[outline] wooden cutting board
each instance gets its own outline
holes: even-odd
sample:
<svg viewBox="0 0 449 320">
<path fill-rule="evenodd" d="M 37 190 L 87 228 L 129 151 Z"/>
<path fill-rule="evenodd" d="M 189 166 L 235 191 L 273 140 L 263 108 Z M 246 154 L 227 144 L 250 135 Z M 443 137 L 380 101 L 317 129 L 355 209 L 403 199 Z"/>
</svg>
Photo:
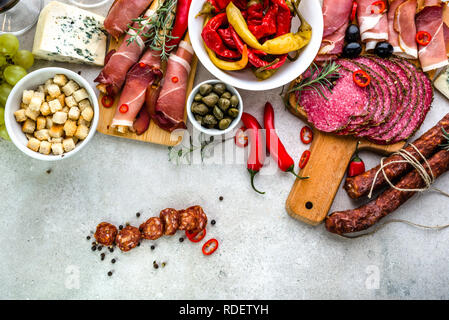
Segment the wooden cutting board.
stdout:
<svg viewBox="0 0 449 320">
<path fill-rule="evenodd" d="M 401 149 L 406 143 L 402 142 L 387 146 L 377 145 L 365 140 L 361 140 L 351 136 L 340 136 L 321 132 L 313 128 L 313 140 L 310 147 L 311 155 L 309 161 L 304 169 L 300 171 L 300 176 L 308 176 L 310 179 L 302 180 L 296 179 L 291 191 L 286 202 L 286 210 L 291 217 L 312 225 L 318 225 L 324 220 L 330 209 L 341 182 L 345 175 L 350 161 L 356 149 L 358 141 L 360 141 L 359 150 L 367 150 L 384 155 L 388 155 Z M 307 122 L 307 117 L 304 111 L 300 108 L 296 108 L 297 103 L 294 94 L 287 96 L 290 106 L 289 110 L 303 120 Z"/>
<path fill-rule="evenodd" d="M 182 141 L 183 135 L 179 134 L 173 134 L 158 127 L 155 122 L 151 120 L 149 127 L 142 135 L 138 135 L 132 132 L 128 132 L 124 134 L 119 133 L 114 129 L 110 127 L 120 96 L 121 95 L 116 96 L 113 106 L 109 108 L 104 108 L 101 102 L 101 100 L 104 94 L 100 93 L 99 100 L 100 112 L 99 123 L 97 129 L 101 133 L 112 136 L 157 144 L 169 146 L 174 146 L 178 144 Z M 186 99 L 192 90 L 197 69 L 198 61 L 197 57 L 194 55 L 191 65 L 191 71 L 189 75 L 187 89 Z M 117 49 L 123 40 L 118 41 L 110 39 L 109 50 Z M 187 121 L 187 115 L 185 111 L 184 116 L 184 120 Z M 184 40 L 189 41 L 188 33 Z"/>
</svg>

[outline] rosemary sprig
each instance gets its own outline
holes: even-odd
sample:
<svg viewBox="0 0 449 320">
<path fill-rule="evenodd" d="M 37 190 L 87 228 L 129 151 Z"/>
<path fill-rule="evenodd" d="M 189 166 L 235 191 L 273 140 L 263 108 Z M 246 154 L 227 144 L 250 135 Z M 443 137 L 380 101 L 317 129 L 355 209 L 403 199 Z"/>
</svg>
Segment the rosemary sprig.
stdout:
<svg viewBox="0 0 449 320">
<path fill-rule="evenodd" d="M 446 143 L 443 143 L 439 146 L 442 148 L 449 151 L 449 134 L 443 127 L 442 129 L 443 135 L 446 140 Z"/>
<path fill-rule="evenodd" d="M 299 96 L 298 101 L 303 91 L 315 91 L 325 99 L 328 100 L 325 94 L 328 90 L 331 94 L 334 84 L 333 82 L 339 78 L 340 74 L 338 73 L 340 66 L 333 61 L 332 62 L 325 64 L 321 70 L 314 62 L 305 73 L 310 72 L 310 74 L 306 77 L 302 78 L 298 84 L 288 91 L 288 93 L 294 93 L 298 92 Z"/>
<path fill-rule="evenodd" d="M 155 13 L 149 17 L 140 17 L 132 21 L 137 23 L 137 27 L 129 26 L 129 29 L 134 31 L 127 33 L 131 36 L 127 41 L 128 45 L 136 41 L 141 45 L 138 40 L 138 38 L 143 37 L 149 38 L 146 43 L 149 48 L 160 53 L 161 60 L 167 60 L 170 52 L 175 46 L 168 46 L 166 45 L 170 40 L 178 38 L 171 35 L 173 27 L 174 19 L 176 10 L 177 0 L 165 0 L 160 3 Z"/>
</svg>

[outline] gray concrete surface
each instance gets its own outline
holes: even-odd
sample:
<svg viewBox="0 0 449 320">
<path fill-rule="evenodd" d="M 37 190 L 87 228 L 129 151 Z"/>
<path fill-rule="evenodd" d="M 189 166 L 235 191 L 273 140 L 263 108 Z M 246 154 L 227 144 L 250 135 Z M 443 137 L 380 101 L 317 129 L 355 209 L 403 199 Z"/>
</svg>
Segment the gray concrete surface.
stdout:
<svg viewBox="0 0 449 320">
<path fill-rule="evenodd" d="M 285 201 L 294 180 L 291 175 L 264 169 L 257 179 L 257 185 L 268 193 L 262 197 L 251 190 L 245 165 L 239 164 L 212 164 L 176 165 L 168 161 L 168 149 L 164 147 L 115 138 L 97 133 L 89 145 L 74 157 L 55 163 L 40 162 L 26 157 L 11 142 L 0 141 L 0 242 L 0 299 L 116 299 L 302 299 L 317 298 L 340 299 L 449 298 L 449 264 L 448 253 L 449 231 L 423 231 L 404 225 L 392 224 L 371 236 L 355 240 L 342 239 L 327 233 L 323 226 L 311 227 L 290 218 L 284 210 Z M 86 238 L 99 222 L 105 220 L 117 224 L 128 222 L 137 225 L 166 207 L 182 208 L 201 203 L 209 217 L 216 220 L 216 225 L 208 227 L 208 238 L 215 237 L 220 241 L 220 248 L 214 255 L 206 257 L 201 254 L 201 245 L 178 240 L 181 235 L 147 242 L 129 253 L 108 253 L 102 262 L 98 252 L 92 252 Z M 263 105 L 268 100 L 274 104 L 281 137 L 297 163 L 304 147 L 299 140 L 299 130 L 304 124 L 285 110 L 279 97 L 281 88 L 261 93 L 242 91 L 246 110 L 261 119 Z M 433 193 L 425 193 L 415 197 L 394 213 L 394 217 L 431 225 L 448 223 L 449 199 Z M 420 133 L 432 126 L 449 110 L 447 100 L 437 93 L 433 106 Z M 351 208 L 357 205 L 340 189 L 332 210 Z M 68 64 L 55 64 L 79 71 L 91 81 L 100 69 Z M 31 49 L 34 29 L 21 38 L 22 47 Z M 379 162 L 379 156 L 361 153 L 370 168 Z M 437 183 L 438 187 L 449 191 L 449 178 L 446 174 Z M 197 82 L 214 77 L 199 67 Z M 165 268 L 153 269 L 153 260 L 167 263 Z M 47 62 L 39 61 L 34 68 L 49 66 Z M 112 277 L 106 276 L 109 270 L 115 271 Z M 107 11 L 105 7 L 95 10 L 100 13 Z M 137 211 L 143 212 L 139 219 L 135 215 Z M 109 263 L 112 258 L 118 259 L 116 264 Z"/>
</svg>

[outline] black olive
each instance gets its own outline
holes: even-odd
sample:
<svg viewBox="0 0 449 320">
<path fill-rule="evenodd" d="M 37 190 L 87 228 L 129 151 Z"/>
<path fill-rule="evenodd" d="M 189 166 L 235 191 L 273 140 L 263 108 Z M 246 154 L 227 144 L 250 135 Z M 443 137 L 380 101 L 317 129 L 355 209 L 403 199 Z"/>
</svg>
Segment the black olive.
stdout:
<svg viewBox="0 0 449 320">
<path fill-rule="evenodd" d="M 346 44 L 344 48 L 343 49 L 343 56 L 347 58 L 354 58 L 358 57 L 361 53 L 362 51 L 362 47 L 359 43 L 355 42 L 351 42 L 351 43 Z"/>
<path fill-rule="evenodd" d="M 346 30 L 345 37 L 345 39 L 348 43 L 353 42 L 358 42 L 360 39 L 360 31 L 358 26 L 354 24 L 350 24 Z"/>
<path fill-rule="evenodd" d="M 374 50 L 375 54 L 380 57 L 383 58 L 389 58 L 393 53 L 393 47 L 390 43 L 386 42 L 381 42 L 377 44 Z"/>
</svg>

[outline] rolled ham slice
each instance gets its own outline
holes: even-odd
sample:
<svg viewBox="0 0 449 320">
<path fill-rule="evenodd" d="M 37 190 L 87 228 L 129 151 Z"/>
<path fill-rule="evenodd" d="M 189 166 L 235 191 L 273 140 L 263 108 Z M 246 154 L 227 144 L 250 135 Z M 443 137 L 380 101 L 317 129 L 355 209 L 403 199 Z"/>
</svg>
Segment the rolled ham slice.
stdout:
<svg viewBox="0 0 449 320">
<path fill-rule="evenodd" d="M 418 59 L 418 50 L 416 40 L 416 30 L 415 19 L 417 7 L 417 0 L 408 0 L 402 2 L 396 9 L 395 15 L 394 26 L 395 30 L 398 34 L 398 44 L 402 52 L 398 52 L 397 56 L 398 55 L 410 59 Z"/>
<path fill-rule="evenodd" d="M 419 58 L 422 68 L 425 72 L 443 67 L 449 64 L 447 57 L 444 34 L 442 8 L 441 3 L 437 3 L 433 0 L 430 0 L 425 2 L 425 7 L 417 14 L 416 21 L 417 31 L 426 31 L 432 36 L 430 43 L 425 46 L 419 45 L 419 53 L 418 51 Z"/>
<path fill-rule="evenodd" d="M 153 0 L 115 0 L 109 11 L 107 16 L 104 21 L 104 26 L 107 32 L 113 37 L 117 40 L 124 32 L 128 30 L 128 25 L 131 25 L 133 20 L 137 18 L 149 7 Z"/>
<path fill-rule="evenodd" d="M 138 60 L 145 48 L 145 42 L 147 38 L 142 36 L 138 36 L 136 41 L 128 44 L 128 41 L 135 32 L 133 29 L 129 29 L 129 30 L 118 50 L 109 55 L 104 67 L 98 76 L 94 81 L 98 83 L 97 88 L 102 92 L 114 96 L 120 91 L 125 81 L 127 73 L 129 70 Z M 150 18 L 154 15 L 159 4 L 159 0 L 155 0 L 149 9 L 145 12 L 145 16 Z M 132 27 L 139 28 L 139 23 L 136 21 Z"/>
<path fill-rule="evenodd" d="M 395 25 L 396 11 L 399 6 L 400 5 L 406 1 L 407 0 L 395 0 L 391 1 L 391 0 L 390 1 L 389 7 L 387 15 L 388 23 L 388 32 L 389 42 L 393 47 L 393 53 L 396 54 L 402 54 L 403 52 L 400 46 L 399 45 L 399 34 L 397 30 L 395 29 Z M 414 18 L 413 21 L 414 23 Z"/>
<path fill-rule="evenodd" d="M 446 51 L 446 52 L 449 57 L 449 4 L 447 3 L 446 2 L 443 6 L 443 28 L 445 41 Z"/>
<path fill-rule="evenodd" d="M 357 12 L 358 22 L 360 30 L 361 36 L 361 40 L 366 43 L 365 49 L 368 51 L 374 49 L 377 43 L 384 41 L 388 41 L 388 25 L 387 10 L 382 13 L 372 13 L 372 10 L 376 10 L 378 8 L 372 5 L 373 0 L 357 0 L 358 7 L 357 8 Z"/>
<path fill-rule="evenodd" d="M 148 49 L 138 63 L 134 65 L 127 75 L 125 86 L 120 96 L 115 115 L 110 126 L 116 128 L 118 132 L 124 133 L 128 130 L 134 131 L 133 124 L 135 119 L 144 104 L 146 92 L 149 85 L 161 77 L 161 65 L 159 53 Z M 128 110 L 122 113 L 119 107 L 126 105 Z"/>
<path fill-rule="evenodd" d="M 190 66 L 193 56 L 193 50 L 190 44 L 182 40 L 176 53 L 171 55 L 168 60 L 167 68 L 160 94 L 156 104 L 153 120 L 163 129 L 171 132 L 177 129 L 185 129 L 184 114 L 186 99 L 187 84 L 190 71 Z"/>
<path fill-rule="evenodd" d="M 347 28 L 352 7 L 352 0 L 344 0 L 336 2 L 332 0 L 324 0 L 322 8 L 324 23 L 324 29 L 323 38 L 320 50 L 316 60 L 318 61 L 329 60 L 337 57 L 343 50 L 345 34 Z"/>
</svg>

